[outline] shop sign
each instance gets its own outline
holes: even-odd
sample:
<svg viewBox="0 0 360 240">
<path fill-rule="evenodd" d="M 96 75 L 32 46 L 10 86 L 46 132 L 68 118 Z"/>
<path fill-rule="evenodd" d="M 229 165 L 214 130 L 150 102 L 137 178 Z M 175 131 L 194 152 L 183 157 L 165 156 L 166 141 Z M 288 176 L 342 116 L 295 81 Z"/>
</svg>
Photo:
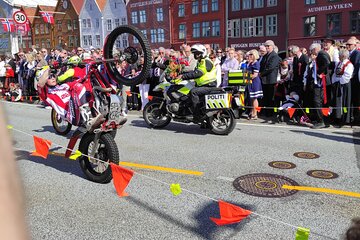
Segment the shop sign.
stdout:
<svg viewBox="0 0 360 240">
<path fill-rule="evenodd" d="M 130 4 L 130 8 L 132 8 L 144 6 L 158 4 L 160 4 L 164 1 L 160 0 L 149 0 L 147 1 L 146 1 L 135 3 Z"/>
<path fill-rule="evenodd" d="M 264 43 L 240 43 L 238 44 L 231 44 L 230 47 L 233 48 L 257 48 Z"/>
<path fill-rule="evenodd" d="M 341 4 L 336 4 L 324 6 L 314 7 L 308 9 L 308 13 L 320 12 L 327 11 L 336 10 L 352 8 L 353 7 L 353 3 L 345 3 Z"/>
</svg>

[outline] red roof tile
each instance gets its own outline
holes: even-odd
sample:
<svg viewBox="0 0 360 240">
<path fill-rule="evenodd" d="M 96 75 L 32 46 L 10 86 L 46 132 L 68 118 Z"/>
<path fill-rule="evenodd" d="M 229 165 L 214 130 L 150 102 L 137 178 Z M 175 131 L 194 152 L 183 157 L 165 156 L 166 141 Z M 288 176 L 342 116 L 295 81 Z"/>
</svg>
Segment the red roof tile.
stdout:
<svg viewBox="0 0 360 240">
<path fill-rule="evenodd" d="M 84 0 L 70 0 L 77 14 L 78 15 L 79 15 L 82 7 L 84 3 Z"/>
<path fill-rule="evenodd" d="M 97 3 L 101 12 L 102 12 L 105 6 L 107 1 L 105 0 L 96 0 Z"/>
<path fill-rule="evenodd" d="M 36 9 L 38 8 L 34 7 L 22 7 L 21 10 L 24 11 L 29 20 L 31 24 L 33 23 L 35 14 L 36 14 Z"/>
</svg>

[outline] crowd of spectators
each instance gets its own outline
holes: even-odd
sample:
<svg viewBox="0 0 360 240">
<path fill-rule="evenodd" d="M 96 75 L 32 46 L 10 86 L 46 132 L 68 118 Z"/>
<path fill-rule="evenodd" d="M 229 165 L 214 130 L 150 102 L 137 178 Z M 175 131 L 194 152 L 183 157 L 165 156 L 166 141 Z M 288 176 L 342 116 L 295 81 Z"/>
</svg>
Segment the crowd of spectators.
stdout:
<svg viewBox="0 0 360 240">
<path fill-rule="evenodd" d="M 217 86 L 228 87 L 228 71 L 241 70 L 250 73 L 252 77 L 252 83 L 246 87 L 247 104 L 250 109 L 247 113 L 249 121 L 257 119 L 257 106 L 265 107 L 260 114 L 270 118 L 274 117 L 274 108 L 279 107 L 291 96 L 297 95 L 297 100 L 303 107 L 312 109 L 310 116 L 315 128 L 323 128 L 329 121 L 339 125 L 360 122 L 360 95 L 359 68 L 360 62 L 359 41 L 356 37 L 352 37 L 343 43 L 339 43 L 330 38 L 323 39 L 321 43 L 314 43 L 307 47 L 290 45 L 285 54 L 279 54 L 276 44 L 270 39 L 256 49 L 248 51 L 236 50 L 232 48 L 219 49 L 213 50 L 209 44 L 205 44 L 209 56 L 217 70 Z M 71 51 L 59 48 L 48 50 L 44 48 L 39 50 L 34 46 L 31 52 L 20 52 L 12 56 L 8 54 L 0 57 L 0 87 L 3 94 L 14 95 L 18 101 L 20 96 L 33 96 L 37 95 L 35 75 L 37 70 L 55 61 L 59 63 L 67 61 L 69 57 L 77 55 L 82 59 L 90 58 L 95 60 L 102 59 L 102 49 L 89 48 L 86 52 L 81 46 Z M 152 50 L 152 58 L 151 69 L 147 79 L 137 86 L 118 86 L 122 93 L 124 100 L 123 111 L 124 115 L 129 110 L 142 110 L 148 101 L 149 95 L 157 96 L 152 90 L 161 81 L 171 59 L 181 59 L 186 62 L 181 71 L 187 72 L 195 69 L 197 62 L 191 53 L 191 46 L 184 44 L 178 50 L 161 48 Z M 135 74 L 142 69 L 144 60 L 142 56 L 137 63 L 130 66 L 125 61 L 117 64 L 118 72 L 124 75 Z M 332 107 L 331 118 L 325 117 L 325 124 L 322 107 Z"/>
</svg>

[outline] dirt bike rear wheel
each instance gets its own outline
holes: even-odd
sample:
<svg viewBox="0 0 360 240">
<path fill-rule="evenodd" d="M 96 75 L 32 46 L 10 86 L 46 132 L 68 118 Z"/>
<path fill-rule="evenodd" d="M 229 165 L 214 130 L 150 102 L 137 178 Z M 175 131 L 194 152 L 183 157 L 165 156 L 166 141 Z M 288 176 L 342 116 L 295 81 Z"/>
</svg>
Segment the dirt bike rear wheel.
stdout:
<svg viewBox="0 0 360 240">
<path fill-rule="evenodd" d="M 208 119 L 210 128 L 213 133 L 217 135 L 227 135 L 232 132 L 236 125 L 236 122 L 234 114 L 232 110 L 230 109 L 222 109 L 224 110 L 219 110 L 218 113 L 217 113 L 213 115 Z"/>
<path fill-rule="evenodd" d="M 105 42 L 103 51 L 105 60 L 105 65 L 107 72 L 112 79 L 116 80 L 119 84 L 123 84 L 129 86 L 133 86 L 142 83 L 148 76 L 151 65 L 151 53 L 150 46 L 148 41 L 141 31 L 132 26 L 126 25 L 115 28 L 107 37 Z M 121 62 L 125 60 L 129 65 L 135 64 L 139 60 L 142 55 L 144 57 L 144 61 L 143 66 L 140 72 L 135 76 L 130 76 L 130 74 L 127 76 L 122 76 L 117 69 L 116 64 L 117 62 Z"/>
<path fill-rule="evenodd" d="M 51 119 L 52 125 L 57 133 L 60 135 L 64 136 L 68 134 L 71 130 L 72 126 L 72 124 L 71 124 L 65 120 L 60 117 L 54 109 L 52 109 L 51 112 Z"/>
<path fill-rule="evenodd" d="M 94 182 L 101 183 L 109 183 L 112 179 L 112 173 L 111 168 L 109 164 L 107 164 L 111 162 L 115 164 L 119 164 L 119 153 L 117 145 L 110 133 L 105 133 L 100 136 L 99 141 L 98 149 L 96 151 L 95 158 L 105 162 L 101 162 L 85 156 L 81 156 L 79 159 L 80 166 L 87 179 Z M 90 155 L 94 142 L 95 134 L 91 134 L 87 133 L 81 139 L 79 146 L 79 151 L 86 155 Z"/>
<path fill-rule="evenodd" d="M 159 101 L 149 101 L 144 108 L 143 113 L 143 117 L 145 121 L 150 127 L 155 128 L 163 128 L 169 124 L 171 120 L 171 117 L 166 114 L 166 110 L 160 109 L 161 102 Z"/>
</svg>

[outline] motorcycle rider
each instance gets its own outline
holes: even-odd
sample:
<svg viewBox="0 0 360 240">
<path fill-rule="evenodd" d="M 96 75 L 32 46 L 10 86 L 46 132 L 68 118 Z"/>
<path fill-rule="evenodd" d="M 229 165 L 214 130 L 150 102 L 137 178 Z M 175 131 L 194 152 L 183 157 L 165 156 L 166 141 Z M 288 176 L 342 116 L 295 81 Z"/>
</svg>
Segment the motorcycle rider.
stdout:
<svg viewBox="0 0 360 240">
<path fill-rule="evenodd" d="M 62 118 L 66 118 L 70 123 L 78 127 L 82 118 L 82 124 L 85 124 L 87 131 L 91 131 L 93 126 L 97 126 L 100 122 L 104 120 L 103 114 L 99 114 L 95 117 L 92 117 L 92 113 L 86 98 L 86 90 L 85 86 L 81 83 L 76 81 L 66 83 L 59 85 L 57 83 L 56 75 L 50 73 L 50 69 L 49 66 L 45 66 L 35 74 L 38 81 L 38 87 L 39 97 L 44 101 L 50 105 Z"/>
<path fill-rule="evenodd" d="M 206 49 L 204 45 L 200 44 L 194 44 L 191 48 L 191 52 L 193 53 L 194 57 L 198 62 L 196 68 L 192 71 L 184 73 L 178 77 L 184 80 L 195 79 L 195 87 L 191 89 L 190 93 L 192 104 L 193 118 L 199 120 L 201 113 L 199 107 L 200 98 L 204 96 L 208 93 L 214 90 L 214 87 L 216 87 L 216 69 L 212 61 L 208 58 L 208 54 Z"/>
<path fill-rule="evenodd" d="M 84 67 L 79 67 L 79 65 L 82 61 L 81 58 L 76 55 L 71 57 L 70 57 L 67 62 L 67 64 L 69 67 L 64 73 L 59 75 L 57 79 L 58 82 L 61 83 L 68 82 L 72 82 L 73 80 L 73 78 L 78 78 L 76 79 L 83 78 L 86 74 L 86 68 Z"/>
</svg>

